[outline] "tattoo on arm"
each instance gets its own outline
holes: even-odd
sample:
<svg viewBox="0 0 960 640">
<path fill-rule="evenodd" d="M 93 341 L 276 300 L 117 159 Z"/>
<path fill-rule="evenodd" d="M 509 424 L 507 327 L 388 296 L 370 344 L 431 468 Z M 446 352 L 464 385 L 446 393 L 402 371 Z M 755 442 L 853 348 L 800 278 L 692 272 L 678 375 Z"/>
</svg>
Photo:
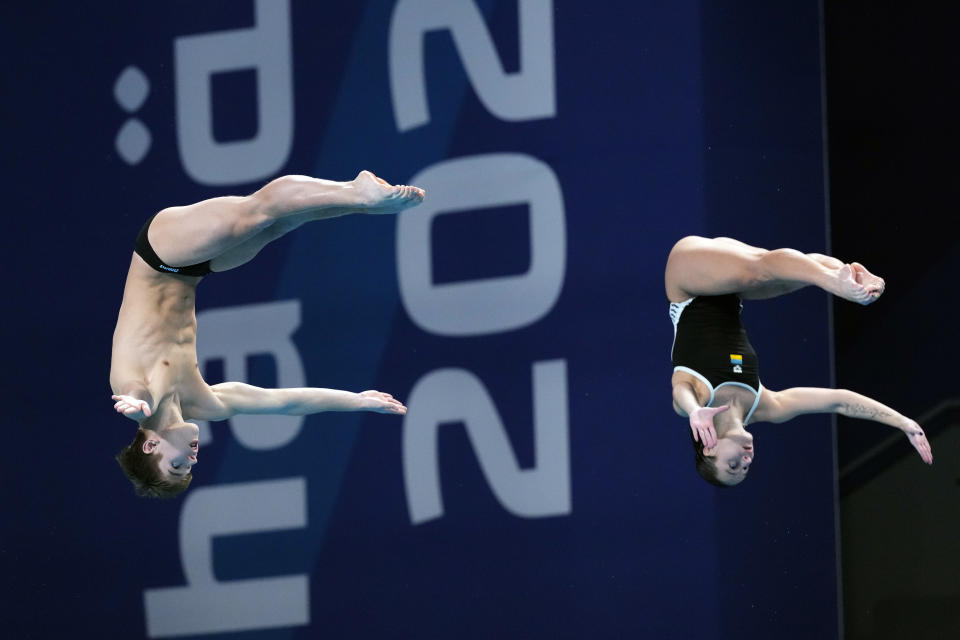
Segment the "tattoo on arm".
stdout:
<svg viewBox="0 0 960 640">
<path fill-rule="evenodd" d="M 843 405 L 845 414 L 850 417 L 877 420 L 882 420 L 893 416 L 892 412 L 882 409 L 884 408 L 870 407 L 861 403 L 846 403 Z"/>
</svg>

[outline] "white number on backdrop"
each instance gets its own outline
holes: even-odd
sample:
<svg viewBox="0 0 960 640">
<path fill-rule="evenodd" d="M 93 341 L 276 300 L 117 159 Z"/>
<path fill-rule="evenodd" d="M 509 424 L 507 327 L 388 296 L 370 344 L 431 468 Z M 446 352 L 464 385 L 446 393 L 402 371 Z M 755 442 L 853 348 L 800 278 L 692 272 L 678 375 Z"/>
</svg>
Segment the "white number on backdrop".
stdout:
<svg viewBox="0 0 960 640">
<path fill-rule="evenodd" d="M 475 336 L 514 330 L 536 322 L 550 311 L 560 294 L 565 274 L 566 244 L 563 200 L 558 181 L 550 166 L 529 156 L 517 154 L 491 154 L 444 161 L 425 169 L 411 179 L 411 183 L 425 188 L 430 197 L 423 204 L 399 217 L 397 229 L 398 276 L 401 299 L 412 320 L 425 331 L 444 336 Z M 529 206 L 530 268 L 526 274 L 434 285 L 431 270 L 432 255 L 431 226 L 435 217 L 467 210 L 512 205 L 525 204 Z"/>
<path fill-rule="evenodd" d="M 500 417 L 483 383 L 470 372 L 462 369 L 440 369 L 423 376 L 412 389 L 408 402 L 411 409 L 404 423 L 403 442 L 403 463 L 408 505 L 412 522 L 417 524 L 443 516 L 437 449 L 437 431 L 442 423 L 463 422 L 484 474 L 499 502 L 511 513 L 524 517 L 540 517 L 570 513 L 570 489 L 566 365 L 563 360 L 533 363 L 534 469 L 520 469 Z"/>
<path fill-rule="evenodd" d="M 481 14 L 472 0 L 399 0 L 394 8 L 389 31 L 389 51 L 390 79 L 395 119 L 399 130 L 404 131 L 429 123 L 429 115 L 424 68 L 424 36 L 428 31 L 449 30 L 473 87 L 482 103 L 493 114 L 504 121 L 518 121 L 553 117 L 556 113 L 552 0 L 518 0 L 520 71 L 511 74 L 505 73 Z"/>
</svg>

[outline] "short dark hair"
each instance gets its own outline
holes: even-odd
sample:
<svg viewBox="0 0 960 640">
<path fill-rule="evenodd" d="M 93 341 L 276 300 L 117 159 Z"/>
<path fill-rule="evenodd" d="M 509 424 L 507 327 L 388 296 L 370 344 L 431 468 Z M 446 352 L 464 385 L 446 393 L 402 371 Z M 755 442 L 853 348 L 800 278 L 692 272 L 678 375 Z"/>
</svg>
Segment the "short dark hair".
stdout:
<svg viewBox="0 0 960 640">
<path fill-rule="evenodd" d="M 725 484 L 719 480 L 715 458 L 703 454 L 704 445 L 693 438 L 692 430 L 690 436 L 695 453 L 695 463 L 696 469 L 700 476 L 709 483 L 720 488 L 728 488 L 732 485 Z"/>
<path fill-rule="evenodd" d="M 159 469 L 159 456 L 148 454 L 143 451 L 143 445 L 147 440 L 146 431 L 140 426 L 133 441 L 118 453 L 115 458 L 122 469 L 134 486 L 135 493 L 140 497 L 171 498 L 181 493 L 188 487 L 192 480 L 192 473 L 187 473 L 184 477 L 175 479 L 164 475 Z"/>
</svg>

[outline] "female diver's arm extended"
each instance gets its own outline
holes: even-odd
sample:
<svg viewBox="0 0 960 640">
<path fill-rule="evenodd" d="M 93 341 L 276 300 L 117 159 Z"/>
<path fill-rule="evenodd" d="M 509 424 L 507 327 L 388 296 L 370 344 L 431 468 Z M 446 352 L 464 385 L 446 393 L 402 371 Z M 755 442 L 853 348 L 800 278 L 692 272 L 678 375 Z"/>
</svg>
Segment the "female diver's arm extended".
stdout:
<svg viewBox="0 0 960 640">
<path fill-rule="evenodd" d="M 714 415 L 727 410 L 729 405 L 717 407 L 705 407 L 701 406 L 693 387 L 688 381 L 675 379 L 673 383 L 673 407 L 678 416 L 689 417 L 689 421 L 694 440 L 702 443 L 706 449 L 716 446 L 717 440 L 716 431 L 713 422 Z"/>
<path fill-rule="evenodd" d="M 332 389 L 306 387 L 302 388 L 266 389 L 239 382 L 226 382 L 209 387 L 212 394 L 201 406 L 192 406 L 187 410 L 193 419 L 222 420 L 238 414 L 263 414 L 306 415 L 329 411 L 368 411 L 390 414 L 406 414 L 406 407 L 388 394 L 372 390 L 357 393 Z"/>
<path fill-rule="evenodd" d="M 765 389 L 754 415 L 754 422 L 764 421 L 782 423 L 802 414 L 817 413 L 834 413 L 849 417 L 874 421 L 900 429 L 927 464 L 932 464 L 933 458 L 930 445 L 921 427 L 914 421 L 877 401 L 858 393 L 844 389 L 835 389 L 799 387 L 778 391 Z"/>
</svg>

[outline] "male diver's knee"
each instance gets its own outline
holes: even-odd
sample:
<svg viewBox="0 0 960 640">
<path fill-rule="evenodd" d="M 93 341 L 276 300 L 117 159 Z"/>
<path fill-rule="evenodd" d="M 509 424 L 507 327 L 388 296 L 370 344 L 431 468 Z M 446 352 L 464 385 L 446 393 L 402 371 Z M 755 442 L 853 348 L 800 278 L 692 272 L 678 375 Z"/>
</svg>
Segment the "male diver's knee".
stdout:
<svg viewBox="0 0 960 640">
<path fill-rule="evenodd" d="M 296 199 L 301 190 L 294 176 L 286 175 L 273 179 L 248 197 L 251 214 L 255 217 L 270 221 L 275 220 L 288 212 L 292 208 L 296 208 Z"/>
</svg>

